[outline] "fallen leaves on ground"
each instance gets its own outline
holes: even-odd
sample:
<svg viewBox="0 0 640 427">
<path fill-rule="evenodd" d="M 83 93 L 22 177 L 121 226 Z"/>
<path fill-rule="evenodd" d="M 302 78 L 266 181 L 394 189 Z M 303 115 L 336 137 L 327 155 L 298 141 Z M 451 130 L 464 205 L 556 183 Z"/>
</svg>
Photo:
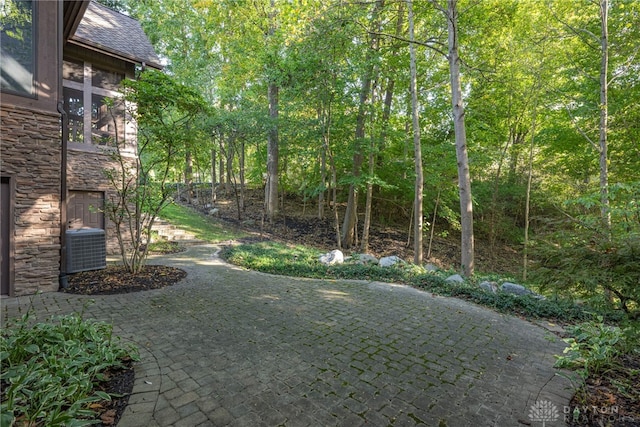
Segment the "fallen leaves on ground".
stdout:
<svg viewBox="0 0 640 427">
<path fill-rule="evenodd" d="M 635 427 L 640 426 L 640 355 L 636 354 L 623 356 L 617 363 L 615 367 L 606 371 L 600 375 L 588 377 L 582 390 L 578 390 L 571 402 L 568 415 L 569 425 L 573 427 L 594 426 L 623 427 Z"/>
</svg>

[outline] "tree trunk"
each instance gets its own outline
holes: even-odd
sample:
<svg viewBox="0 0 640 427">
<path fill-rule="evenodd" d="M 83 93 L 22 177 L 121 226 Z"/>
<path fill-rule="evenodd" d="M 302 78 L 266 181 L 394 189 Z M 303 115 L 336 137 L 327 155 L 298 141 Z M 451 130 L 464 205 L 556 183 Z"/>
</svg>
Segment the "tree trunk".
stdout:
<svg viewBox="0 0 640 427">
<path fill-rule="evenodd" d="M 245 184 L 246 186 L 245 179 L 245 145 L 243 141 L 241 141 L 238 148 L 239 164 L 240 191 L 239 207 L 244 216 L 245 208 Z"/>
<path fill-rule="evenodd" d="M 371 148 L 369 154 L 369 174 L 370 180 L 373 178 L 376 164 L 381 165 L 382 156 L 380 155 L 385 149 L 392 104 L 395 82 L 394 78 L 390 77 L 387 83 L 384 96 L 382 116 L 380 125 L 381 129 L 380 138 L 377 142 L 377 148 L 375 139 L 371 137 Z M 370 230 L 372 213 L 372 200 L 375 187 L 371 181 L 367 185 L 367 190 L 365 206 L 365 218 L 363 228 L 363 235 L 360 249 L 364 252 L 368 251 Z M 402 37 L 402 26 L 404 11 L 404 2 L 400 2 L 398 6 L 398 15 L 396 25 L 396 37 Z M 400 45 L 396 43 L 391 52 L 392 56 L 397 57 Z M 377 85 L 374 85 L 372 93 L 372 105 L 376 103 L 374 94 Z M 376 81 L 380 72 L 376 70 Z M 375 152 L 380 153 L 376 161 Z M 375 120 L 372 113 L 372 122 Z"/>
<path fill-rule="evenodd" d="M 274 83 L 270 83 L 268 89 L 269 111 L 269 116 L 271 120 L 271 127 L 268 133 L 267 148 L 267 178 L 265 188 L 265 209 L 268 220 L 271 221 L 277 216 L 278 212 L 278 159 L 279 155 L 278 144 L 278 131 L 277 122 L 279 109 L 278 101 L 279 87 Z"/>
<path fill-rule="evenodd" d="M 232 188 L 235 184 L 233 177 L 234 174 L 233 169 L 234 149 L 235 137 L 233 133 L 232 133 L 227 136 L 226 161 L 226 188 L 225 192 L 228 194 L 235 190 Z"/>
<path fill-rule="evenodd" d="M 187 197 L 187 203 L 190 204 L 192 203 L 193 189 L 193 161 L 191 151 L 187 149 L 185 156 L 185 182 Z"/>
<path fill-rule="evenodd" d="M 407 0 L 408 11 L 409 31 L 410 45 L 410 85 L 411 97 L 414 152 L 415 168 L 414 207 L 414 263 L 421 266 L 423 259 L 423 187 L 424 181 L 422 165 L 421 142 L 421 137 L 419 119 L 419 106 L 417 92 L 417 74 L 414 26 L 413 5 L 413 1 Z"/>
<path fill-rule="evenodd" d="M 600 80 L 600 104 L 599 149 L 600 181 L 601 205 L 601 216 L 603 225 L 610 240 L 611 236 L 611 217 L 609 195 L 608 172 L 608 148 L 607 144 L 608 122 L 608 0 L 600 0 L 601 36 L 601 57 Z"/>
<path fill-rule="evenodd" d="M 279 204 L 278 206 L 279 169 L 279 142 L 278 127 L 279 105 L 279 86 L 274 76 L 277 66 L 276 58 L 272 58 L 267 65 L 268 91 L 269 118 L 270 122 L 267 139 L 267 158 L 264 208 L 267 219 L 271 222 L 278 216 Z M 268 13 L 268 29 L 266 35 L 267 39 L 273 38 L 277 28 L 276 16 L 277 14 L 275 0 L 270 0 L 270 9 Z"/>
<path fill-rule="evenodd" d="M 473 207 L 471 188 L 464 116 L 464 106 L 461 88 L 458 48 L 457 17 L 458 19 L 457 0 L 448 0 L 447 5 L 448 35 L 449 54 L 448 56 L 450 72 L 455 140 L 458 173 L 461 221 L 461 265 L 463 274 L 468 277 L 473 275 L 475 266 L 474 261 Z"/>
<path fill-rule="evenodd" d="M 536 123 L 537 115 L 537 96 L 534 102 L 532 118 L 531 133 L 530 145 L 529 150 L 527 183 L 526 191 L 525 212 L 524 244 L 523 251 L 523 281 L 527 281 L 528 265 L 529 233 L 530 213 L 530 201 L 533 170 L 533 161 L 535 142 Z M 536 96 L 537 94 L 537 87 L 536 89 Z"/>
<path fill-rule="evenodd" d="M 225 154 L 224 145 L 224 134 L 221 132 L 219 135 L 219 153 L 220 151 L 219 160 L 219 187 L 225 189 L 225 194 L 226 196 L 225 175 L 225 164 L 224 157 L 225 159 L 224 152 Z"/>
<path fill-rule="evenodd" d="M 329 157 L 331 173 L 331 177 L 332 197 L 334 216 L 337 248 L 342 250 L 342 244 L 339 217 L 337 203 L 337 173 L 335 164 L 335 160 L 330 150 L 328 150 L 327 153 Z"/>
<path fill-rule="evenodd" d="M 369 233 L 371 222 L 372 199 L 373 195 L 373 185 L 371 181 L 375 170 L 374 167 L 374 146 L 375 142 L 372 136 L 368 159 L 368 165 L 369 181 L 367 184 L 367 189 L 365 203 L 365 213 L 362 238 L 361 243 L 361 250 L 364 254 L 368 251 L 369 237 Z"/>
<path fill-rule="evenodd" d="M 216 151 L 212 147 L 211 154 L 211 181 L 212 179 L 211 188 L 211 203 L 212 207 L 215 206 L 217 199 L 216 175 Z"/>
<path fill-rule="evenodd" d="M 323 145 L 321 153 L 320 171 L 321 179 L 321 188 L 318 195 L 318 219 L 324 219 L 324 210 L 325 198 L 327 175 L 326 161 L 327 145 L 327 137 L 323 134 Z"/>
<path fill-rule="evenodd" d="M 437 217 L 438 206 L 439 206 L 441 190 L 439 188 L 438 191 L 437 197 L 435 203 L 434 210 L 430 227 L 430 236 L 428 246 L 427 255 L 427 259 L 431 259 L 431 252 L 432 246 L 435 230 L 435 225 Z"/>
<path fill-rule="evenodd" d="M 361 175 L 361 169 L 363 161 L 362 148 L 361 146 L 365 136 L 366 106 L 369 96 L 374 69 L 373 59 L 374 55 L 378 48 L 379 32 L 380 23 L 378 17 L 379 13 L 384 5 L 384 0 L 376 0 L 373 12 L 371 43 L 367 55 L 367 68 L 363 80 L 360 94 L 359 105 L 356 123 L 352 173 L 354 181 L 358 181 Z M 358 196 L 358 183 L 350 183 L 347 204 L 343 225 L 342 236 L 342 242 L 345 247 L 351 247 L 357 239 L 356 232 Z"/>
</svg>

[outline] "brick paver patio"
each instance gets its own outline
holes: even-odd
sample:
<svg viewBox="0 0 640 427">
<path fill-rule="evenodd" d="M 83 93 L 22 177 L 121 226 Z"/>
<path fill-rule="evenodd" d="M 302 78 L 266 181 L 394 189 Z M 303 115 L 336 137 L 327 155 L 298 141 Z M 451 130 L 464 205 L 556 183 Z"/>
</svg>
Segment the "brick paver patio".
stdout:
<svg viewBox="0 0 640 427">
<path fill-rule="evenodd" d="M 529 415 L 535 402 L 551 403 L 559 413 L 546 420 L 546 426 L 564 425 L 563 408 L 572 396 L 571 383 L 555 373 L 553 355 L 562 353 L 564 343 L 546 330 L 515 317 L 505 315 L 453 298 L 440 297 L 404 286 L 370 282 L 297 279 L 251 272 L 228 265 L 215 256 L 215 245 L 193 246 L 187 252 L 154 258 L 148 263 L 162 263 L 187 270 L 189 276 L 177 285 L 163 289 L 122 295 L 92 297 L 53 293 L 2 300 L 3 319 L 19 315 L 31 306 L 41 318 L 80 310 L 91 299 L 84 316 L 112 322 L 116 334 L 139 347 L 142 359 L 136 366 L 135 388 L 119 426 L 361 426 L 496 426 L 541 425 L 543 420 Z"/>
</svg>

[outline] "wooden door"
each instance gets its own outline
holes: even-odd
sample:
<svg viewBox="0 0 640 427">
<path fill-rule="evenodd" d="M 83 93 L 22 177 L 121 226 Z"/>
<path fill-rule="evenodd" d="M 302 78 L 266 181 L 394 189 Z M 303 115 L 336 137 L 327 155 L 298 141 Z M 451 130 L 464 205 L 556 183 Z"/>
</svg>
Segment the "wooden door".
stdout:
<svg viewBox="0 0 640 427">
<path fill-rule="evenodd" d="M 12 242 L 11 237 L 12 224 L 11 217 L 11 188 L 9 178 L 2 177 L 0 180 L 0 295 L 9 295 L 11 291 L 10 263 L 11 245 Z"/>
<path fill-rule="evenodd" d="M 104 229 L 104 215 L 102 211 L 104 200 L 104 193 L 100 192 L 80 191 L 69 191 L 67 217 L 68 215 L 68 228 L 72 229 L 89 228 L 97 228 Z"/>
</svg>

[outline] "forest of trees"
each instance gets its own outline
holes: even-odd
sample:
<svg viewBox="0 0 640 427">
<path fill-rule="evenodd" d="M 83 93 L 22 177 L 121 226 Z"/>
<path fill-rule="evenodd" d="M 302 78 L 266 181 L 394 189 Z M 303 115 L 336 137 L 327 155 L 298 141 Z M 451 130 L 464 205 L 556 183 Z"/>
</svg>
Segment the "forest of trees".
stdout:
<svg viewBox="0 0 640 427">
<path fill-rule="evenodd" d="M 525 276 L 529 260 L 535 258 L 540 283 L 576 285 L 621 301 L 640 300 L 640 204 L 640 2 L 629 0 L 135 0 L 113 0 L 106 3 L 139 19 L 166 66 L 167 75 L 200 93 L 210 108 L 192 127 L 172 166 L 174 181 L 234 184 L 241 199 L 245 188 L 264 188 L 266 218 L 277 219 L 285 194 L 296 194 L 317 204 L 317 216 L 335 218 L 337 245 L 366 251 L 370 226 L 393 223 L 408 229 L 413 223 L 416 263 L 422 262 L 422 233 L 447 231 L 461 234 L 461 271 L 470 277 L 474 271 L 474 240 L 490 247 L 505 241 L 522 249 Z"/>
</svg>

